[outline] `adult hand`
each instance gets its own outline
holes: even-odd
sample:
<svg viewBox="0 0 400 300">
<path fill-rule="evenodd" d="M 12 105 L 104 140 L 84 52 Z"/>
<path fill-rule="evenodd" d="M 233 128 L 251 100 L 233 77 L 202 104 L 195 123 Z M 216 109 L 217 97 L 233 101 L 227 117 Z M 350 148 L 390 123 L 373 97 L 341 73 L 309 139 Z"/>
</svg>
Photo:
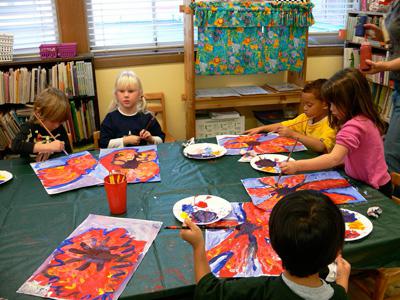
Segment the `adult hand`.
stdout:
<svg viewBox="0 0 400 300">
<path fill-rule="evenodd" d="M 371 68 L 365 71 L 361 71 L 365 74 L 374 74 L 380 72 L 389 70 L 388 69 L 387 62 L 383 61 L 375 62 L 371 60 L 368 59 L 365 61 L 370 67 Z"/>
<path fill-rule="evenodd" d="M 384 42 L 384 38 L 383 31 L 377 26 L 373 24 L 368 23 L 363 25 L 366 30 L 366 34 L 372 39 L 377 41 Z M 369 31 L 369 30 L 373 31 L 374 35 L 371 35 Z"/>
</svg>

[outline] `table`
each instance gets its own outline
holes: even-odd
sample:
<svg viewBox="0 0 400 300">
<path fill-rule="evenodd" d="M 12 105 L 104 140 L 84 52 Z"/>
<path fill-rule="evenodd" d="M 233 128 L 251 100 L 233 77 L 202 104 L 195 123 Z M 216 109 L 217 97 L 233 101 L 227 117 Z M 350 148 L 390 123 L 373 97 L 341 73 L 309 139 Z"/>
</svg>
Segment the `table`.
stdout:
<svg viewBox="0 0 400 300">
<path fill-rule="evenodd" d="M 0 186 L 0 298 L 15 299 L 38 299 L 35 297 L 14 293 L 18 289 L 52 252 L 89 214 L 110 215 L 103 186 L 90 187 L 54 195 L 48 195 L 28 163 L 22 159 L 0 161 L 0 170 L 8 170 L 15 176 L 11 181 Z M 161 167 L 161 183 L 128 184 L 128 211 L 126 217 L 161 221 L 166 225 L 179 225 L 172 213 L 172 206 L 177 200 L 197 194 L 213 194 L 234 202 L 251 201 L 239 179 L 261 177 L 265 174 L 252 169 L 249 164 L 237 162 L 239 156 L 227 156 L 213 160 L 199 161 L 185 158 L 182 154 L 182 148 L 179 143 L 159 144 L 158 150 Z M 161 230 L 158 236 L 121 296 L 122 299 L 153 299 L 174 296 L 174 300 L 190 297 L 194 287 L 192 252 L 191 247 L 180 239 L 177 230 Z M 383 208 L 383 215 L 378 219 L 373 221 L 374 229 L 370 236 L 360 241 L 345 244 L 344 257 L 350 261 L 353 269 L 362 269 L 384 267 L 400 267 L 400 207 L 374 189 L 356 181 L 350 180 L 369 202 L 342 206 L 365 214 L 368 207 L 378 205 Z M 311 151 L 292 153 L 295 159 L 315 157 Z M 216 139 L 207 139 L 214 143 Z"/>
</svg>

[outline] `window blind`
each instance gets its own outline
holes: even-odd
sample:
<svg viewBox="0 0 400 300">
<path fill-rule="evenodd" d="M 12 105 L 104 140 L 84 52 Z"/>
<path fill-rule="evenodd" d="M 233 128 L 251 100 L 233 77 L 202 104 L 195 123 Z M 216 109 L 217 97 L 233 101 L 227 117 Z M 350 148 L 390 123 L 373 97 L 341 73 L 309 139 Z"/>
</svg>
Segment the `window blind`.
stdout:
<svg viewBox="0 0 400 300">
<path fill-rule="evenodd" d="M 14 35 L 14 54 L 31 54 L 39 52 L 39 45 L 45 43 L 55 43 L 59 41 L 56 9 L 54 0 L 0 0 L 0 32 L 6 33 L 10 33 Z"/>
<path fill-rule="evenodd" d="M 310 33 L 323 33 L 336 32 L 340 29 L 345 28 L 347 13 L 350 10 L 358 9 L 359 5 L 357 0 L 312 0 L 315 6 L 313 9 L 313 15 L 315 19 L 315 24 L 310 27 Z"/>
<path fill-rule="evenodd" d="M 86 0 L 87 15 L 90 46 L 93 51 L 117 50 L 130 49 L 154 49 L 177 46 L 183 45 L 183 16 L 179 11 L 179 5 L 182 5 L 182 0 Z"/>
</svg>

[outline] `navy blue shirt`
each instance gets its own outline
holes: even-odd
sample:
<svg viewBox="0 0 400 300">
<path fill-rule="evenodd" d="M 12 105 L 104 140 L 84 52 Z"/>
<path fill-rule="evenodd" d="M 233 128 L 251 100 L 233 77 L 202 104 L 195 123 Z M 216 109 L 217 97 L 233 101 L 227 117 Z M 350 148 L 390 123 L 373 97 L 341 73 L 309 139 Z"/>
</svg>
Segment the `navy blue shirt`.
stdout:
<svg viewBox="0 0 400 300">
<path fill-rule="evenodd" d="M 153 117 L 151 113 L 147 113 L 139 112 L 132 116 L 127 116 L 122 114 L 117 110 L 116 110 L 107 114 L 101 125 L 100 132 L 100 139 L 99 144 L 100 148 L 107 148 L 110 140 L 118 138 L 121 138 L 130 134 L 139 136 L 140 131 L 147 128 L 151 135 L 160 137 L 164 142 L 165 136 L 158 122 L 155 118 L 152 120 Z M 142 139 L 140 145 L 145 145 L 148 143 Z"/>
</svg>

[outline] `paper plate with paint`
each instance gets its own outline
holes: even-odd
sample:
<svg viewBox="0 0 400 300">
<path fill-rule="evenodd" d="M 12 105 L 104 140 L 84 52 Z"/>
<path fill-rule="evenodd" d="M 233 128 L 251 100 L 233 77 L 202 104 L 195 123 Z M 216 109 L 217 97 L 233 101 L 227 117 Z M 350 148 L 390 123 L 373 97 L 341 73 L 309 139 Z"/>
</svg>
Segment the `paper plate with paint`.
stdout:
<svg viewBox="0 0 400 300">
<path fill-rule="evenodd" d="M 367 236 L 371 233 L 373 229 L 373 225 L 369 219 L 363 215 L 357 212 L 345 209 L 341 209 L 345 223 L 345 241 L 352 241 L 361 239 Z"/>
<path fill-rule="evenodd" d="M 10 172 L 2 170 L 0 170 L 0 184 L 2 184 L 12 179 L 13 177 L 13 176 Z"/>
<path fill-rule="evenodd" d="M 173 208 L 173 212 L 175 216 L 179 221 L 183 222 L 185 218 L 191 218 L 193 222 L 199 225 L 204 225 L 213 223 L 229 215 L 232 209 L 231 203 L 222 198 L 216 196 L 210 195 L 198 195 L 185 198 L 176 202 Z"/>
<path fill-rule="evenodd" d="M 197 144 L 193 144 L 187 147 L 183 150 L 184 155 L 189 158 L 198 159 L 212 159 L 220 157 L 226 154 L 227 150 L 223 147 L 216 144 L 208 143 L 199 143 Z"/>
<path fill-rule="evenodd" d="M 265 172 L 272 173 L 276 173 L 276 174 L 281 172 L 281 170 L 278 165 L 279 162 L 282 162 L 287 161 L 288 157 L 284 155 L 276 154 L 262 154 L 264 155 L 259 155 L 254 157 L 250 162 L 250 164 L 254 169 Z M 291 157 L 289 161 L 293 161 L 295 160 Z"/>
</svg>

